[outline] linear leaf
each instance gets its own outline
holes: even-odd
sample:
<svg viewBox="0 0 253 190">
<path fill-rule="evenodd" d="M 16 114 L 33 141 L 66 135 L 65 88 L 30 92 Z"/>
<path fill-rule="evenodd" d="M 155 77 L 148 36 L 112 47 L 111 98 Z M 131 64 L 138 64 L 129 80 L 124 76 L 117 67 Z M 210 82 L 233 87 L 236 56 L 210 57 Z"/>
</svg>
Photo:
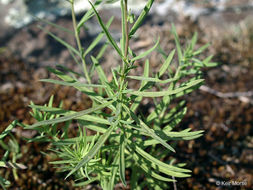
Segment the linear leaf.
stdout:
<svg viewBox="0 0 253 190">
<path fill-rule="evenodd" d="M 102 69 L 101 65 L 99 65 L 98 61 L 95 57 L 91 56 L 92 61 L 95 66 L 95 68 L 99 77 L 101 83 L 105 86 L 106 86 L 105 90 L 108 96 L 111 97 L 115 94 L 114 93 L 112 89 L 109 85 L 109 82 L 105 74 L 103 69 Z"/>
<path fill-rule="evenodd" d="M 144 57 L 148 55 L 153 51 L 156 49 L 159 44 L 159 39 L 160 39 L 159 37 L 156 43 L 153 47 L 148 50 L 133 58 L 130 60 L 133 62 Z"/>
<path fill-rule="evenodd" d="M 129 35 L 131 39 L 131 36 L 133 36 L 143 22 L 151 8 L 154 1 L 155 0 L 149 0 L 146 5 L 142 11 L 140 15 L 136 21 L 131 29 Z"/>
<path fill-rule="evenodd" d="M 185 108 L 181 108 L 181 110 L 177 110 L 177 112 L 173 112 L 171 111 L 163 117 L 161 118 L 158 117 L 154 122 L 154 125 L 166 125 L 166 126 L 163 130 L 164 132 L 165 128 L 167 131 L 167 129 L 171 130 L 175 127 L 181 122 L 187 111 L 187 107 L 183 107 Z"/>
<path fill-rule="evenodd" d="M 191 140 L 199 137 L 203 135 L 203 131 L 188 132 L 184 130 L 185 131 L 177 132 L 170 132 L 170 129 L 166 129 L 162 131 L 167 135 L 167 140 Z M 144 141 L 143 145 L 144 147 L 154 145 L 159 143 L 159 142 L 153 139 L 152 140 L 148 140 Z M 171 137 L 170 135 L 171 133 Z"/>
<path fill-rule="evenodd" d="M 204 50 L 210 46 L 210 43 L 208 43 L 204 45 L 197 50 L 193 53 L 194 56 L 198 55 L 204 51 Z"/>
<path fill-rule="evenodd" d="M 68 33 L 72 35 L 74 35 L 74 32 L 70 30 L 67 28 L 61 26 L 49 21 L 42 18 L 40 18 L 36 16 L 32 15 L 35 19 L 43 22 L 56 28 L 60 30 Z"/>
<path fill-rule="evenodd" d="M 100 60 L 103 56 L 106 50 L 109 45 L 109 43 L 105 43 L 100 49 L 96 57 L 97 60 Z"/>
<path fill-rule="evenodd" d="M 115 157 L 113 163 L 113 165 L 115 165 L 111 171 L 111 179 L 108 186 L 109 186 L 109 190 L 113 190 L 114 185 L 115 181 L 115 179 L 119 166 L 118 168 L 119 162 L 120 153 L 118 152 Z"/>
<path fill-rule="evenodd" d="M 126 35 L 124 34 L 128 33 L 126 31 L 126 27 L 125 22 L 121 22 L 122 37 L 121 42 L 122 55 L 124 55 L 126 42 Z M 125 13 L 125 7 L 124 9 L 125 3 L 126 2 L 122 0 L 120 1 L 121 9 L 121 20 L 124 21 L 126 20 L 125 15 L 129 14 L 127 13 Z"/>
<path fill-rule="evenodd" d="M 58 141 L 51 143 L 55 146 L 59 146 L 68 145 L 76 144 L 80 137 L 73 137 L 75 138 L 70 138 L 62 139 Z M 87 136 L 86 138 L 87 142 L 93 141 L 91 140 L 96 136 Z"/>
<path fill-rule="evenodd" d="M 136 91 L 132 91 L 130 90 L 124 92 L 133 95 L 147 97 L 158 97 L 171 95 L 179 93 L 200 83 L 204 81 L 203 79 L 200 79 L 193 81 L 187 85 L 176 89 L 174 90 L 170 90 L 155 92 L 148 92 Z"/>
<path fill-rule="evenodd" d="M 134 102 L 131 106 L 131 110 L 134 112 L 136 110 L 140 103 L 143 97 L 142 96 L 138 96 L 135 100 Z M 147 59 L 145 63 L 143 77 L 146 77 L 146 79 L 149 75 L 149 62 Z M 147 84 L 148 81 L 146 81 L 142 80 L 141 83 L 139 90 L 140 91 L 141 91 L 143 87 Z"/>
<path fill-rule="evenodd" d="M 105 125 L 97 123 L 97 124 L 92 123 L 82 120 L 78 120 L 79 123 L 85 126 L 85 128 L 101 133 L 105 133 L 108 127 Z"/>
<path fill-rule="evenodd" d="M 167 163 L 162 162 L 149 154 L 143 150 L 138 146 L 135 145 L 135 150 L 144 158 L 148 160 L 152 163 L 158 166 L 158 169 L 162 172 L 168 175 L 176 177 L 186 177 L 190 176 L 187 174 L 182 173 L 184 172 L 191 172 L 190 170 L 179 168 L 171 165 L 165 164 Z M 156 167 L 157 166 L 153 166 L 154 170 Z"/>
<path fill-rule="evenodd" d="M 99 23 L 105 33 L 107 37 L 107 38 L 111 44 L 120 56 L 122 59 L 123 57 L 123 56 L 120 49 L 115 41 L 107 29 L 98 13 L 95 8 L 93 4 L 89 1 L 90 5 L 91 5 L 93 10 L 97 17 Z"/>
<path fill-rule="evenodd" d="M 53 108 L 41 106 L 35 105 L 30 105 L 31 109 L 32 108 L 38 109 L 45 112 L 55 113 L 56 114 L 65 116 L 74 114 L 78 113 L 78 112 L 66 110 L 64 110 L 60 108 L 56 108 L 52 107 Z M 98 123 L 109 125 L 110 125 L 109 121 L 100 117 L 91 115 L 86 115 L 88 114 L 74 118 L 80 120 L 89 121 L 93 122 Z"/>
<path fill-rule="evenodd" d="M 49 35 L 57 41 L 73 52 L 77 55 L 81 57 L 81 56 L 78 50 L 76 49 L 65 41 L 58 37 L 54 34 L 51 32 L 40 26 L 38 26 L 38 27 Z"/>
<path fill-rule="evenodd" d="M 127 78 L 131 78 L 132 79 L 144 81 L 149 82 L 155 82 L 164 84 L 178 80 L 178 77 L 177 79 L 175 78 L 163 80 L 161 80 L 157 78 L 146 77 L 138 76 L 127 76 Z"/>
<path fill-rule="evenodd" d="M 88 95 L 91 99 L 96 101 L 102 104 L 108 102 L 106 101 L 105 101 L 103 97 L 100 96 L 92 90 L 88 88 L 84 87 L 77 87 L 75 88 L 82 92 Z M 74 79 L 68 75 L 67 75 L 64 73 L 56 69 L 55 69 L 48 67 L 47 68 L 48 70 L 53 73 L 58 77 L 66 82 L 71 82 L 75 80 L 76 79 Z M 108 105 L 110 106 L 108 107 L 114 111 L 117 109 L 112 105 Z"/>
<path fill-rule="evenodd" d="M 3 139 L 7 134 L 8 136 L 8 132 L 9 134 L 13 128 L 17 125 L 18 121 L 16 120 L 15 120 L 9 125 L 8 126 L 0 135 L 0 140 Z"/>
<path fill-rule="evenodd" d="M 25 165 L 17 163 L 6 162 L 4 161 L 0 161 L 0 167 L 10 168 L 17 169 L 27 169 L 27 167 Z"/>
<path fill-rule="evenodd" d="M 75 119 L 84 115 L 86 115 L 95 111 L 101 110 L 102 109 L 108 106 L 114 102 L 114 101 L 115 100 L 111 101 L 105 104 L 103 104 L 94 108 L 87 109 L 73 114 L 67 115 L 62 117 L 49 120 L 45 120 L 45 121 L 38 122 L 30 126 L 26 127 L 26 129 L 32 129 L 43 125 L 56 124 L 62 122 L 68 121 L 74 119 Z"/>
<path fill-rule="evenodd" d="M 101 32 L 94 40 L 89 46 L 84 53 L 84 57 L 85 56 L 92 51 L 95 47 L 100 42 L 104 35 L 104 32 Z M 108 29 L 111 24 L 114 18 L 115 17 L 111 17 L 107 23 L 106 25 L 106 29 L 107 27 Z"/>
<path fill-rule="evenodd" d="M 158 141 L 165 147 L 173 152 L 175 152 L 175 150 L 161 138 L 155 133 L 153 129 L 151 129 L 140 119 L 130 110 L 129 109 L 128 107 L 123 105 L 125 109 L 136 123 L 143 129 L 147 132 L 147 134 L 151 136 L 152 138 L 157 140 Z"/>
<path fill-rule="evenodd" d="M 166 132 L 166 129 L 165 131 L 166 135 L 168 135 L 170 137 L 187 137 L 191 136 L 200 135 L 198 134 L 205 132 L 203 130 L 191 132 L 183 132 L 185 131 L 177 132 Z"/>
<path fill-rule="evenodd" d="M 146 160 L 141 159 L 136 153 L 132 152 L 131 154 L 132 154 L 134 159 L 136 162 L 136 164 L 140 166 L 146 173 L 159 180 L 168 182 L 175 181 L 175 180 L 168 178 L 162 176 L 156 173 L 149 168 L 149 167 L 147 166 L 151 164 L 144 162 Z"/>
<path fill-rule="evenodd" d="M 45 82 L 56 84 L 67 86 L 78 87 L 85 87 L 100 88 L 106 88 L 106 86 L 104 85 L 92 84 L 88 84 L 81 82 L 77 81 L 69 82 L 62 81 L 50 79 L 41 79 L 38 81 Z"/>
<path fill-rule="evenodd" d="M 166 60 L 167 56 L 167 53 L 162 49 L 160 45 L 158 45 L 157 52 L 161 54 L 164 60 Z"/>
<path fill-rule="evenodd" d="M 192 50 L 193 50 L 197 42 L 198 34 L 199 33 L 195 32 L 191 40 L 190 46 Z"/>
<path fill-rule="evenodd" d="M 179 39 L 178 35 L 176 31 L 175 25 L 173 23 L 172 25 L 172 32 L 174 36 L 177 50 L 178 58 L 178 59 L 180 63 L 181 66 L 182 55 L 182 52 Z"/>
<path fill-rule="evenodd" d="M 86 22 L 93 16 L 94 16 L 93 10 L 91 9 L 87 11 L 81 19 L 77 26 L 77 30 L 79 34 L 81 28 L 84 24 Z M 94 7 L 96 7 L 100 4 L 102 4 L 100 3 L 104 0 L 97 0 L 94 5 Z"/>
<path fill-rule="evenodd" d="M 85 156 L 71 172 L 69 172 L 65 179 L 67 178 L 82 167 L 92 159 L 100 149 L 112 132 L 118 124 L 118 120 L 117 122 L 113 123 L 102 136 L 101 135 L 97 142 L 92 148 L 86 156 L 85 154 Z"/>
<path fill-rule="evenodd" d="M 158 73 L 159 78 L 163 75 L 168 68 L 174 56 L 175 52 L 175 50 L 173 50 L 169 55 L 163 64 L 159 71 L 159 75 Z"/>
<path fill-rule="evenodd" d="M 128 185 L 126 184 L 125 175 L 125 153 L 124 155 L 125 151 L 125 139 L 124 134 L 125 133 L 121 134 L 120 141 L 120 160 L 119 164 L 120 178 L 122 182 L 124 185 L 124 186 Z"/>
<path fill-rule="evenodd" d="M 7 190 L 6 187 L 7 185 L 8 187 L 11 183 L 11 182 L 5 179 L 0 176 L 0 186 L 2 186 L 3 190 Z"/>
<path fill-rule="evenodd" d="M 95 182 L 95 181 L 99 180 L 99 177 L 96 177 L 92 178 L 84 182 L 76 183 L 73 185 L 76 187 L 84 187 L 91 183 Z"/>
</svg>

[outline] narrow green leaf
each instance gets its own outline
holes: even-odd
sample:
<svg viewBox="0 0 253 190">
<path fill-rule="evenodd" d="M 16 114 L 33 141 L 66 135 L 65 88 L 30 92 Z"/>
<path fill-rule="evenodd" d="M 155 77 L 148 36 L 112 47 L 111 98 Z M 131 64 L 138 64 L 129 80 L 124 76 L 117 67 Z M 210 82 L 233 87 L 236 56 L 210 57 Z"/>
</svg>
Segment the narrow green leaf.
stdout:
<svg viewBox="0 0 253 190">
<path fill-rule="evenodd" d="M 198 131 L 190 132 L 185 130 L 180 132 L 170 132 L 171 128 L 168 128 L 163 130 L 164 134 L 166 134 L 167 135 L 166 140 L 191 140 L 199 137 L 203 135 L 203 131 Z M 160 143 L 156 140 L 152 139 L 153 140 L 148 140 L 144 141 L 143 146 L 145 147 L 157 144 Z"/>
<path fill-rule="evenodd" d="M 81 27 L 83 27 L 84 23 L 88 21 L 92 16 L 94 16 L 93 10 L 91 9 L 87 11 L 81 19 L 77 26 L 77 30 L 79 34 Z M 100 4 L 102 4 L 100 3 L 104 0 L 97 0 L 94 5 L 94 7 L 96 7 Z"/>
<path fill-rule="evenodd" d="M 64 110 L 60 108 L 56 108 L 52 107 L 53 108 L 43 106 L 33 105 L 28 106 L 32 108 L 39 109 L 41 111 L 53 113 L 63 116 L 71 115 L 74 114 L 78 113 L 78 112 L 66 110 Z M 93 122 L 107 125 L 110 125 L 109 121 L 100 117 L 91 115 L 86 115 L 88 114 L 74 118 L 80 120 Z"/>
<path fill-rule="evenodd" d="M 167 124 L 169 127 L 173 128 L 178 124 L 179 124 L 187 112 L 187 107 L 183 107 L 185 108 L 180 108 L 180 110 L 175 110 L 178 112 L 174 112 L 174 110 L 172 110 L 167 114 L 164 116 L 162 123 L 163 121 L 163 124 Z"/>
<path fill-rule="evenodd" d="M 109 97 L 113 97 L 115 93 L 114 92 L 112 88 L 110 87 L 109 82 L 105 74 L 103 69 L 102 68 L 99 64 L 97 59 L 95 57 L 91 56 L 92 61 L 95 66 L 95 68 L 99 77 L 101 83 L 105 86 L 106 86 L 105 90 L 107 94 Z"/>
<path fill-rule="evenodd" d="M 179 168 L 171 165 L 165 164 L 167 163 L 162 162 L 149 154 L 143 150 L 138 146 L 134 146 L 136 151 L 144 158 L 148 160 L 155 165 L 153 167 L 155 170 L 157 165 L 159 170 L 164 173 L 171 176 L 178 177 L 189 177 L 189 175 L 188 174 L 184 174 L 184 172 L 191 172 L 190 170 Z"/>
<path fill-rule="evenodd" d="M 176 89 L 174 90 L 170 90 L 155 92 L 146 92 L 138 91 L 134 91 L 128 90 L 130 91 L 125 91 L 125 93 L 128 93 L 132 95 L 147 97 L 159 97 L 171 95 L 176 94 L 181 92 L 198 84 L 199 84 L 204 81 L 203 79 L 199 79 L 194 81 L 193 81 L 187 85 Z"/>
<path fill-rule="evenodd" d="M 96 101 L 102 104 L 106 103 L 108 101 L 105 101 L 103 97 L 100 96 L 92 90 L 88 88 L 84 87 L 75 87 L 75 88 L 84 93 L 88 95 L 91 99 Z M 53 73 L 58 77 L 66 82 L 74 82 L 72 81 L 76 80 L 71 77 L 60 71 L 59 70 L 48 67 L 47 68 L 48 70 Z M 113 110 L 114 111 L 116 111 L 116 109 L 113 105 L 109 105 L 109 108 Z"/>
<path fill-rule="evenodd" d="M 168 57 L 166 52 L 162 49 L 160 45 L 158 45 L 157 52 L 161 54 L 164 60 L 166 60 L 167 56 Z"/>
<path fill-rule="evenodd" d="M 208 66 L 208 64 L 211 60 L 213 57 L 213 55 L 208 56 L 205 60 L 204 58 L 203 63 L 205 66 Z"/>
<path fill-rule="evenodd" d="M 199 55 L 201 53 L 210 46 L 210 43 L 208 43 L 204 45 L 197 50 L 193 53 L 194 56 Z"/>
<path fill-rule="evenodd" d="M 175 180 L 161 176 L 162 175 L 159 175 L 152 170 L 148 167 L 150 164 L 151 163 L 147 163 L 142 160 L 136 153 L 132 152 L 130 153 L 132 154 L 134 159 L 136 162 L 136 164 L 140 166 L 146 173 L 159 180 L 169 182 L 175 181 Z"/>
<path fill-rule="evenodd" d="M 127 185 L 125 179 L 125 142 L 124 138 L 125 140 L 124 134 L 121 134 L 120 141 L 120 160 L 119 164 L 120 178 L 124 186 L 126 186 Z"/>
<path fill-rule="evenodd" d="M 19 163 L 14 163 L 10 162 L 0 161 L 0 167 L 8 168 L 17 169 L 26 169 L 28 168 L 24 165 Z"/>
<path fill-rule="evenodd" d="M 103 145 L 112 132 L 116 127 L 118 125 L 118 121 L 114 123 L 113 123 L 107 131 L 101 136 L 100 137 L 97 142 L 92 148 L 86 156 L 85 154 L 85 156 L 71 172 L 69 172 L 65 179 L 67 178 L 82 167 L 92 159 L 100 149 Z"/>
<path fill-rule="evenodd" d="M 106 51 L 106 50 L 109 45 L 108 43 L 105 43 L 101 48 L 99 51 L 98 55 L 96 57 L 97 60 L 100 60 L 103 56 Z"/>
<path fill-rule="evenodd" d="M 68 33 L 72 35 L 74 35 L 74 32 L 70 30 L 69 29 L 56 24 L 42 18 L 40 18 L 36 16 L 32 15 L 36 20 L 41 21 L 56 28 L 60 30 Z"/>
<path fill-rule="evenodd" d="M 38 26 L 38 27 L 49 35 L 64 46 L 73 52 L 80 57 L 81 57 L 81 56 L 78 50 L 77 50 L 72 46 L 66 42 L 55 35 L 51 32 L 50 32 L 44 28 L 40 26 Z"/>
<path fill-rule="evenodd" d="M 106 86 L 104 85 L 92 84 L 88 84 L 81 82 L 77 81 L 69 82 L 62 81 L 50 79 L 41 79 L 38 81 L 45 82 L 56 84 L 67 86 L 71 86 L 76 88 L 77 87 L 85 87 L 100 88 L 106 88 Z"/>
<path fill-rule="evenodd" d="M 52 161 L 48 163 L 56 165 L 69 164 L 75 164 L 79 162 L 75 160 L 59 160 L 57 161 Z"/>
<path fill-rule="evenodd" d="M 198 34 L 196 31 L 193 36 L 190 44 L 191 50 L 193 50 L 196 44 L 198 36 Z"/>
<path fill-rule="evenodd" d="M 113 164 L 114 165 L 115 165 L 111 171 L 111 179 L 108 186 L 109 186 L 109 190 L 113 190 L 114 188 L 115 180 L 117 173 L 118 169 L 119 169 L 118 165 L 119 165 L 120 154 L 118 151 L 114 159 Z"/>
<path fill-rule="evenodd" d="M 165 131 L 166 135 L 168 135 L 170 137 L 187 137 L 191 136 L 200 135 L 198 134 L 205 132 L 203 130 L 191 132 L 183 132 L 185 131 L 177 132 L 166 132 L 166 129 Z"/>
<path fill-rule="evenodd" d="M 159 78 L 163 75 L 168 68 L 174 56 L 175 52 L 175 50 L 173 50 L 169 55 L 163 64 L 159 71 L 159 75 L 158 73 Z"/>
<path fill-rule="evenodd" d="M 104 34 L 104 32 L 103 32 L 99 34 L 89 46 L 84 53 L 84 57 L 85 56 L 93 50 L 101 40 L 103 38 Z M 107 23 L 106 26 L 107 30 L 108 29 L 112 22 L 114 18 L 115 17 L 111 17 Z"/>
<path fill-rule="evenodd" d="M 14 127 L 16 127 L 16 126 L 18 122 L 19 121 L 15 120 L 9 125 L 8 126 L 0 135 L 0 140 L 4 138 L 5 136 L 9 134 Z"/>
<path fill-rule="evenodd" d="M 75 138 L 70 138 L 62 139 L 56 142 L 51 143 L 55 146 L 59 146 L 70 145 L 76 144 L 80 137 L 73 137 Z M 87 142 L 89 142 L 96 136 L 87 136 L 86 138 Z"/>
<path fill-rule="evenodd" d="M 155 133 L 153 129 L 151 129 L 140 119 L 130 110 L 129 109 L 128 107 L 123 104 L 124 108 L 129 114 L 132 118 L 137 124 L 138 125 L 147 132 L 148 136 L 149 134 L 150 136 L 158 141 L 165 147 L 173 152 L 175 152 L 175 150 L 160 137 Z"/>
<path fill-rule="evenodd" d="M 7 190 L 6 187 L 7 186 L 11 185 L 11 182 L 5 179 L 0 176 L 0 185 L 2 186 L 3 190 Z"/>
<path fill-rule="evenodd" d="M 130 111 L 131 109 L 134 113 L 135 111 L 138 107 L 139 106 L 141 101 L 143 97 L 142 96 L 138 96 L 135 100 L 133 104 L 132 103 L 131 108 Z M 147 59 L 145 63 L 143 77 L 144 77 L 148 78 L 149 74 L 149 62 Z M 148 83 L 148 81 L 142 80 L 141 83 L 139 90 L 140 92 L 144 86 Z"/>
<path fill-rule="evenodd" d="M 178 77 L 177 79 L 175 78 L 163 80 L 161 80 L 157 78 L 146 77 L 138 76 L 127 76 L 127 78 L 131 78 L 132 79 L 144 81 L 149 82 L 153 82 L 165 84 L 171 82 L 178 80 Z"/>
<path fill-rule="evenodd" d="M 99 177 L 98 176 L 93 178 L 92 178 L 84 182 L 76 183 L 73 185 L 76 187 L 84 187 L 90 184 L 91 183 L 96 182 L 94 181 L 99 181 Z"/>
<path fill-rule="evenodd" d="M 116 86 L 120 86 L 119 85 L 117 78 L 117 70 L 116 70 L 112 68 L 111 67 L 111 72 L 113 76 L 113 80 Z"/>
<path fill-rule="evenodd" d="M 173 23 L 172 25 L 172 32 L 174 36 L 177 50 L 178 58 L 180 65 L 181 65 L 182 56 L 182 52 L 179 39 L 178 35 L 176 31 L 175 25 Z"/>
<path fill-rule="evenodd" d="M 143 77 L 149 77 L 149 68 L 150 64 L 149 66 L 149 60 L 146 60 L 144 68 Z M 147 81 L 143 81 L 141 82 L 140 91 L 147 83 Z"/>
<path fill-rule="evenodd" d="M 121 17 L 122 23 L 121 21 L 122 34 L 121 45 L 122 55 L 124 55 L 126 42 L 126 37 L 125 33 L 126 35 L 126 30 L 125 23 L 124 21 L 126 20 L 125 15 L 129 13 L 125 13 L 125 7 L 124 9 L 125 3 L 126 2 L 122 0 L 120 1 L 121 9 Z"/>
<path fill-rule="evenodd" d="M 130 60 L 133 62 L 144 57 L 148 55 L 153 51 L 156 49 L 159 44 L 159 42 L 160 38 L 159 37 L 156 43 L 153 47 L 148 50 L 133 58 Z"/>
<path fill-rule="evenodd" d="M 94 108 L 87 109 L 73 114 L 67 115 L 62 117 L 49 120 L 45 120 L 45 121 L 38 122 L 30 126 L 26 127 L 26 129 L 32 129 L 40 126 L 45 125 L 55 124 L 67 121 L 74 119 L 75 119 L 84 115 L 86 115 L 95 111 L 96 111 L 100 110 L 108 106 L 114 102 L 114 101 L 115 100 L 111 101 L 105 104 L 103 104 Z"/>
<path fill-rule="evenodd" d="M 142 11 L 140 15 L 134 24 L 130 31 L 129 35 L 130 39 L 135 33 L 143 22 L 151 8 L 154 1 L 155 0 L 148 0 L 147 4 L 146 5 Z"/>
<path fill-rule="evenodd" d="M 98 13 L 95 8 L 93 4 L 89 1 L 90 5 L 91 5 L 93 10 L 97 17 L 99 23 L 106 35 L 108 40 L 120 56 L 122 59 L 123 57 L 123 56 L 120 49 L 115 41 L 107 29 Z"/>
</svg>

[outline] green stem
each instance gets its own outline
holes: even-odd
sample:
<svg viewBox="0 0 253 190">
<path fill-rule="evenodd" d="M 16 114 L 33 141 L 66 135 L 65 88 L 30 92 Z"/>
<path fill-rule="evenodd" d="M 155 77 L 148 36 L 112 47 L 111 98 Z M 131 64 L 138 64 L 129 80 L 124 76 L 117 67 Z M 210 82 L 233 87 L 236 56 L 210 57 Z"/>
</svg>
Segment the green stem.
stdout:
<svg viewBox="0 0 253 190">
<path fill-rule="evenodd" d="M 75 36 L 78 48 L 81 55 L 81 58 L 83 67 L 83 71 L 87 80 L 89 84 L 91 84 L 91 80 L 87 70 L 85 59 L 83 52 L 83 48 L 82 48 L 80 39 L 79 34 L 77 29 L 77 25 L 74 9 L 74 0 L 72 0 L 71 3 L 72 18 L 74 31 L 75 32 Z"/>
<path fill-rule="evenodd" d="M 125 21 L 124 21 L 126 33 L 125 34 L 126 43 L 125 44 L 125 51 L 124 53 L 126 60 L 128 56 L 129 37 L 129 30 L 127 18 L 128 18 L 128 11 L 127 4 L 127 0 L 124 0 L 124 7 Z"/>
<path fill-rule="evenodd" d="M 128 59 L 128 55 L 129 39 L 129 28 L 127 19 L 128 15 L 128 6 L 127 8 L 128 1 L 126 0 L 124 0 L 124 9 L 122 10 L 124 13 L 124 17 L 122 17 L 122 22 L 124 26 L 125 30 L 122 27 L 122 38 L 125 39 L 124 42 L 124 59 L 122 59 L 122 70 L 119 85 L 119 90 L 122 91 L 123 89 L 123 85 L 125 81 L 125 77 L 126 67 L 129 66 L 125 63 Z M 125 58 L 126 60 L 124 60 Z M 121 98 L 122 100 L 122 97 Z"/>
</svg>

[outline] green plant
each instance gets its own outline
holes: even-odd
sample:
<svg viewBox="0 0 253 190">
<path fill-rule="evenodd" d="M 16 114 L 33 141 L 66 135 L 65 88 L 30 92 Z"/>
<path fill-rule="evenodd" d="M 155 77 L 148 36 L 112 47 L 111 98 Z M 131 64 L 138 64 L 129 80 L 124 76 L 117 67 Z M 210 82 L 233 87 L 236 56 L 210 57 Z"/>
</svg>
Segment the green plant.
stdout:
<svg viewBox="0 0 253 190">
<path fill-rule="evenodd" d="M 172 25 L 172 32 L 175 38 L 176 50 L 172 50 L 168 55 L 159 47 L 159 38 L 153 47 L 140 55 L 136 55 L 129 46 L 129 42 L 138 30 L 155 0 L 149 0 L 140 15 L 134 23 L 133 16 L 129 13 L 127 6 L 127 0 L 121 0 L 122 20 L 122 36 L 119 46 L 110 33 L 109 28 L 113 18 L 104 24 L 96 9 L 103 1 L 97 0 L 94 5 L 90 3 L 92 8 L 77 22 L 74 11 L 74 0 L 70 0 L 74 32 L 47 21 L 45 22 L 51 25 L 74 35 L 77 43 L 78 50 L 42 27 L 40 28 L 45 31 L 68 49 L 70 53 L 81 68 L 81 72 L 75 72 L 61 65 L 61 69 L 47 68 L 61 80 L 43 79 L 41 81 L 73 87 L 87 95 L 92 100 L 92 108 L 77 112 L 65 110 L 60 107 L 53 107 L 53 96 L 47 105 L 41 106 L 30 104 L 33 110 L 32 115 L 38 122 L 24 128 L 38 131 L 40 135 L 29 141 L 46 141 L 52 143 L 52 150 L 60 160 L 51 162 L 65 172 L 68 172 L 66 178 L 74 174 L 77 181 L 76 186 L 83 186 L 97 181 L 103 189 L 113 189 L 115 185 L 121 181 L 124 186 L 130 185 L 132 189 L 141 189 L 145 186 L 157 189 L 163 189 L 168 188 L 168 182 L 173 182 L 176 178 L 189 177 L 191 171 L 182 167 L 186 164 L 174 164 L 174 159 L 169 162 L 163 161 L 167 156 L 175 154 L 175 144 L 171 141 L 196 139 L 202 135 L 204 131 L 193 131 L 189 128 L 179 132 L 174 130 L 186 113 L 185 102 L 181 101 L 175 108 L 168 109 L 173 100 L 191 92 L 200 86 L 204 82 L 201 78 L 201 68 L 214 66 L 217 64 L 210 62 L 212 55 L 203 60 L 196 58 L 209 46 L 206 45 L 196 50 L 194 48 L 197 41 L 196 33 L 186 48 L 182 50 L 174 25 Z M 158 73 L 150 75 L 149 60 L 146 60 L 142 76 L 133 76 L 128 73 L 137 67 L 135 63 L 149 54 L 156 49 L 161 53 L 164 59 Z M 103 31 L 97 36 L 87 49 L 83 48 L 79 37 L 80 31 L 88 20 L 95 15 Z M 122 60 L 122 64 L 111 70 L 113 79 L 109 82 L 100 64 L 103 55 L 108 45 L 112 46 Z M 136 114 L 141 101 L 146 97 L 155 102 L 154 111 L 147 116 Z M 87 57 L 100 42 L 104 35 L 108 40 L 102 47 L 97 55 L 91 55 L 92 66 L 88 72 L 86 63 Z M 71 125 L 74 119 L 79 129 L 78 135 L 73 138 L 68 137 L 68 131 L 73 129 Z M 140 80 L 139 90 L 129 89 L 128 80 Z M 126 170 L 131 171 L 131 180 L 127 181 L 125 176 Z M 99 78 L 98 84 L 92 84 L 92 79 L 96 74 Z M 96 133 L 95 135 L 86 135 L 87 129 Z M 172 63 L 177 67 L 174 71 L 171 67 Z M 129 21 L 133 22 L 133 26 L 129 28 Z M 66 123 L 63 127 L 58 126 L 59 123 Z M 84 78 L 86 82 L 80 82 L 80 78 Z M 177 59 L 173 57 L 177 54 Z M 137 168 L 141 169 L 144 173 Z"/>
<path fill-rule="evenodd" d="M 16 126 L 18 122 L 15 119 L 0 135 L 0 145 L 5 151 L 5 152 L 2 158 L 1 157 L 0 166 L 2 168 L 11 168 L 15 180 L 19 180 L 18 179 L 17 169 L 27 169 L 25 168 L 27 167 L 22 164 L 16 162 L 22 155 L 21 156 L 19 145 L 15 137 L 11 134 L 11 130 Z M 4 190 L 11 184 L 10 181 L 7 180 L 0 176 L 0 185 Z M 5 144 L 4 139 L 7 135 L 11 137 L 8 141 L 8 143 L 6 143 Z M 10 154 L 11 158 L 11 161 L 7 161 L 9 157 Z"/>
</svg>

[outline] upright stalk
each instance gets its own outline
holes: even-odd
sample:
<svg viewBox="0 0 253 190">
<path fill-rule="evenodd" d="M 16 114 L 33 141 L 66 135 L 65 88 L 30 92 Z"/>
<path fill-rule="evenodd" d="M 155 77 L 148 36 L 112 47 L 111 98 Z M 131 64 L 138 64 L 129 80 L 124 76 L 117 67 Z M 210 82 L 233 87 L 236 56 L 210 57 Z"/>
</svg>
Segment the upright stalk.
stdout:
<svg viewBox="0 0 253 190">
<path fill-rule="evenodd" d="M 123 10 L 122 8 L 123 13 L 122 18 L 122 36 L 123 42 L 124 54 L 124 58 L 122 60 L 122 68 L 120 80 L 119 86 L 119 90 L 122 90 L 123 84 L 124 84 L 126 68 L 128 65 L 125 63 L 128 62 L 128 56 L 129 38 L 129 29 L 127 17 L 128 17 L 128 5 L 127 7 L 128 1 L 126 0 L 121 0 L 123 4 Z"/>
<path fill-rule="evenodd" d="M 127 21 L 128 15 L 128 11 L 127 0 L 124 0 L 124 10 L 125 18 L 124 16 L 125 22 L 124 20 L 125 28 L 125 32 L 126 30 L 125 34 L 125 38 L 126 42 L 125 43 L 125 50 L 124 55 L 127 60 L 128 54 L 129 38 L 129 32 L 128 19 Z"/>
<path fill-rule="evenodd" d="M 75 15 L 74 6 L 74 0 L 72 0 L 71 3 L 72 18 L 74 31 L 75 32 L 75 36 L 78 48 L 81 55 L 81 58 L 83 69 L 84 74 L 89 84 L 91 84 L 91 80 L 88 73 L 86 65 L 85 59 L 83 52 L 83 48 L 82 48 L 80 39 L 79 34 L 77 28 L 77 24 Z"/>
</svg>

